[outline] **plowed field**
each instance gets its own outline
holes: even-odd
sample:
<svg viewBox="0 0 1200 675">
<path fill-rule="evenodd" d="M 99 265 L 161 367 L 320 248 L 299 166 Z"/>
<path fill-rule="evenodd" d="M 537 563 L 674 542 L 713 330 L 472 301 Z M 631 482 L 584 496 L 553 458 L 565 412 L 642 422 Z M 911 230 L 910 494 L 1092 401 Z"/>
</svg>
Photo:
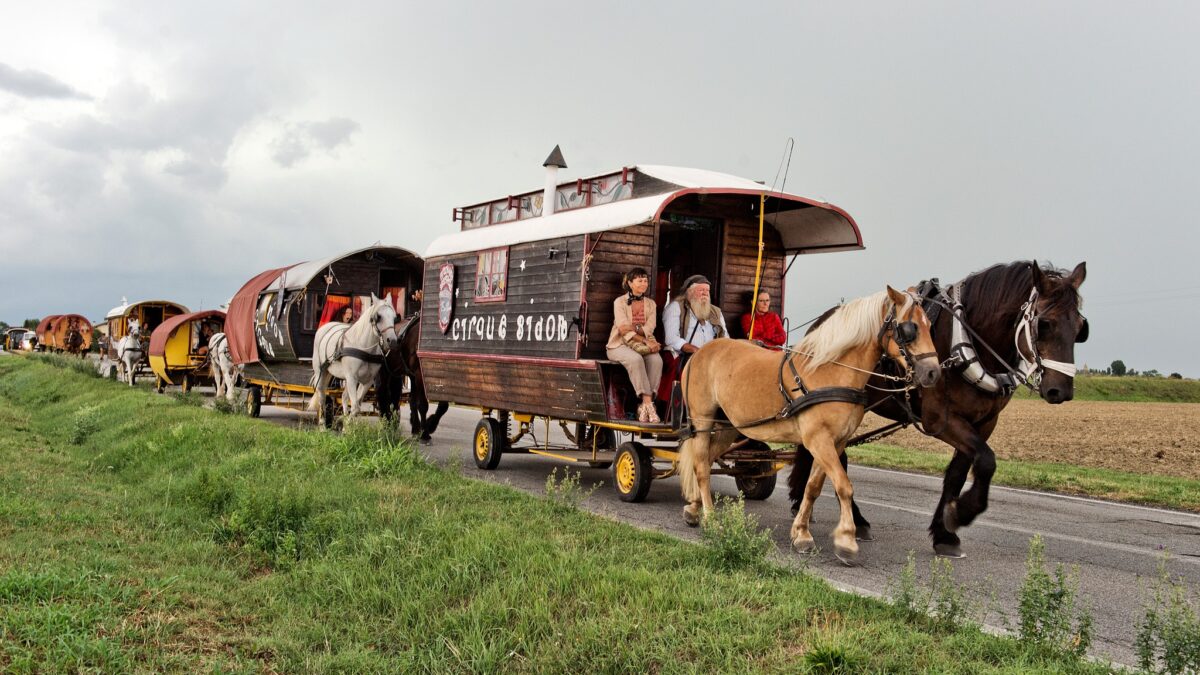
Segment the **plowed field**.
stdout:
<svg viewBox="0 0 1200 675">
<path fill-rule="evenodd" d="M 1037 400 L 1013 400 L 1002 414 L 990 443 L 1000 459 L 1046 462 L 1200 479 L 1200 403 L 1138 403 L 1075 401 L 1056 406 Z M 947 445 L 907 428 L 880 442 L 910 448 L 950 453 Z M 882 419 L 868 414 L 862 429 L 882 427 Z"/>
</svg>

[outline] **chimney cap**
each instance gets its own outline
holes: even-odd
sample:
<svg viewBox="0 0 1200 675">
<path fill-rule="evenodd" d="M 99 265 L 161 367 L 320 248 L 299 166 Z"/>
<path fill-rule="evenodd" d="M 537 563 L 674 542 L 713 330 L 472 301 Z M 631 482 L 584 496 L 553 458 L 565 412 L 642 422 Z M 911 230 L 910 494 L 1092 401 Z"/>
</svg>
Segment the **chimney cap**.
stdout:
<svg viewBox="0 0 1200 675">
<path fill-rule="evenodd" d="M 544 167 L 568 168 L 559 146 L 557 144 L 543 164 Z"/>
</svg>

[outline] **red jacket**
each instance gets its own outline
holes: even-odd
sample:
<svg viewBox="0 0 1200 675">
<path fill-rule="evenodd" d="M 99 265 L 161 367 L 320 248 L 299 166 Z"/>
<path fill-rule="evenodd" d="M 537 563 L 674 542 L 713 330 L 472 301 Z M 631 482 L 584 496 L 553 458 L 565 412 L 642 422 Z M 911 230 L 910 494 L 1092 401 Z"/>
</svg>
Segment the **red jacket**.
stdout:
<svg viewBox="0 0 1200 675">
<path fill-rule="evenodd" d="M 788 338 L 783 328 L 782 321 L 778 314 L 771 312 L 765 314 L 758 314 L 746 313 L 741 320 L 743 333 L 749 335 L 753 315 L 754 327 L 753 339 L 762 341 L 767 347 L 778 347 L 784 345 Z"/>
</svg>

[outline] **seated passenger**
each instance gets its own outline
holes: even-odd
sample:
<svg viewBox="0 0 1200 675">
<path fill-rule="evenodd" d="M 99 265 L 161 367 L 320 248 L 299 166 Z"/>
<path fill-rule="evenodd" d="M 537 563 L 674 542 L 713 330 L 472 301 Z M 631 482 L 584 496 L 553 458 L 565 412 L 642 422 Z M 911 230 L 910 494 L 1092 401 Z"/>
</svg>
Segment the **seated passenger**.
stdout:
<svg viewBox="0 0 1200 675">
<path fill-rule="evenodd" d="M 208 347 L 209 341 L 214 333 L 212 325 L 206 322 L 202 322 L 200 331 L 194 351 L 195 354 L 203 356 L 207 354 L 209 349 Z"/>
<path fill-rule="evenodd" d="M 721 310 L 710 302 L 710 282 L 703 275 L 692 275 L 683 282 L 681 291 L 672 302 L 667 305 L 663 313 L 664 333 L 667 348 L 676 356 L 684 360 L 708 342 L 728 334 Z"/>
<path fill-rule="evenodd" d="M 663 363 L 660 355 L 661 345 L 654 337 L 656 322 L 656 306 L 653 299 L 645 295 L 649 286 L 649 275 L 645 269 L 636 266 L 626 274 L 621 284 L 627 293 L 616 298 L 613 305 L 614 323 L 606 348 L 607 358 L 620 362 L 628 372 L 632 384 L 641 401 L 638 411 L 638 421 L 655 424 L 660 423 L 654 404 L 654 397 L 661 379 Z"/>
<path fill-rule="evenodd" d="M 762 290 L 759 294 L 752 312 L 743 315 L 741 322 L 742 329 L 747 338 L 762 342 L 766 348 L 778 349 L 786 343 L 787 335 L 783 328 L 782 321 L 778 314 L 770 311 L 770 296 L 768 292 Z M 750 332 L 753 325 L 753 336 Z"/>
<path fill-rule="evenodd" d="M 341 315 L 338 320 L 343 323 L 353 323 L 354 319 L 354 315 L 353 306 L 348 305 L 341 311 Z"/>
</svg>

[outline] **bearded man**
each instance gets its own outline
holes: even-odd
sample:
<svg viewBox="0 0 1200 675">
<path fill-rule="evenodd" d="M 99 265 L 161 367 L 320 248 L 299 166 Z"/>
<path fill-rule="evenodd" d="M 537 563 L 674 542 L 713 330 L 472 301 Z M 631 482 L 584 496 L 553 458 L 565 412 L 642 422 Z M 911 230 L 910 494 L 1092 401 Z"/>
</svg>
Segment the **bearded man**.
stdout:
<svg viewBox="0 0 1200 675">
<path fill-rule="evenodd" d="M 666 345 L 677 358 L 681 353 L 689 356 L 709 342 L 720 337 L 725 337 L 728 333 L 721 310 L 711 303 L 710 295 L 711 283 L 702 275 L 692 275 L 683 282 L 680 294 L 663 309 L 663 325 Z"/>
</svg>

